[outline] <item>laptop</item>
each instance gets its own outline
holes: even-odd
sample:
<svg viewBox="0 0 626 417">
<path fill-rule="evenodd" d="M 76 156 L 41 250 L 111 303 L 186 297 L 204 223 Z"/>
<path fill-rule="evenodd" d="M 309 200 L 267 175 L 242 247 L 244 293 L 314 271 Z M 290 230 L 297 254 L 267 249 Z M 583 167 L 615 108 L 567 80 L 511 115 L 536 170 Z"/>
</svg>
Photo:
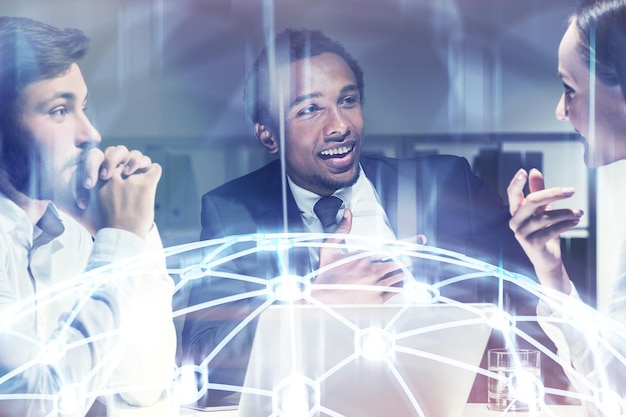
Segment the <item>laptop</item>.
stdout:
<svg viewBox="0 0 626 417">
<path fill-rule="evenodd" d="M 428 305 L 406 304 L 384 304 L 380 305 L 329 305 L 323 306 L 301 305 L 273 305 L 260 315 L 237 415 L 241 417 L 277 416 L 359 416 L 395 416 L 458 417 L 462 414 L 491 331 L 487 316 L 496 307 L 491 304 L 432 304 Z"/>
</svg>

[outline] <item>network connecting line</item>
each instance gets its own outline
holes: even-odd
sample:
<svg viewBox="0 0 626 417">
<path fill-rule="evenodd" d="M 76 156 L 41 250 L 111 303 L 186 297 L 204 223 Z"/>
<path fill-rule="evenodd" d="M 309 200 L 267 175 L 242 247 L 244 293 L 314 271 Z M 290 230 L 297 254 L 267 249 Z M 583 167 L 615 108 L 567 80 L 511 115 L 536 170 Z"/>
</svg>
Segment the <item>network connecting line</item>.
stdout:
<svg viewBox="0 0 626 417">
<path fill-rule="evenodd" d="M 542 379 L 527 378 L 520 373 L 510 381 L 521 398 L 529 401 L 528 396 L 551 416 L 550 405 L 544 400 L 546 395 L 565 397 L 594 404 L 607 416 L 623 416 L 626 406 L 603 365 L 626 367 L 623 347 L 626 340 L 626 331 L 623 326 L 580 302 L 573 302 L 564 295 L 547 290 L 529 278 L 467 256 L 438 248 L 401 242 L 347 236 L 343 242 L 326 243 L 327 234 L 251 234 L 186 244 L 165 249 L 165 267 L 176 283 L 174 321 L 181 324 L 185 317 L 204 310 L 218 309 L 255 300 L 256 304 L 241 317 L 233 317 L 237 322 L 201 361 L 175 365 L 175 376 L 168 391 L 183 405 L 191 404 L 214 389 L 267 398 L 271 406 L 268 416 L 287 415 L 289 410 L 304 410 L 304 415 L 344 415 L 331 404 L 325 403 L 324 385 L 348 369 L 365 361 L 378 361 L 405 395 L 417 417 L 426 415 L 418 394 L 412 391 L 412 377 L 403 367 L 403 362 L 417 358 L 487 377 L 501 378 L 486 369 L 447 355 L 405 345 L 407 341 L 432 338 L 439 332 L 460 330 L 470 326 L 483 326 L 502 335 L 511 349 L 515 349 L 517 339 L 523 340 L 563 367 L 570 378 L 577 381 L 584 389 L 579 392 L 544 386 Z M 215 358 L 242 332 L 263 319 L 264 315 L 277 305 L 292 312 L 289 325 L 284 324 L 295 350 L 288 354 L 287 372 L 277 380 L 275 386 L 231 385 L 212 381 L 211 373 Z M 535 300 L 553 303 L 563 310 L 558 318 L 542 317 L 545 322 L 579 329 L 598 364 L 597 375 L 583 375 L 521 328 L 520 324 L 538 322 L 536 316 L 508 311 L 501 296 L 486 306 L 466 303 L 456 298 L 455 286 L 475 282 L 488 283 L 497 287 L 500 295 L 504 286 L 512 287 Z M 319 274 L 348 262 L 365 257 L 384 262 L 394 262 L 404 275 L 404 286 L 389 290 L 397 293 L 385 306 L 394 312 L 377 326 L 371 325 L 375 320 L 359 321 L 348 312 L 347 306 L 326 305 L 315 298 L 315 290 L 380 291 L 378 286 L 338 286 L 317 284 L 315 279 Z M 12 332 L 11 323 L 32 314 L 34 303 L 53 303 L 71 296 L 89 297 L 104 280 L 123 279 L 133 274 L 144 274 L 162 265 L 163 254 L 155 253 L 89 271 L 71 280 L 71 285 L 50 289 L 36 299 L 21 303 L 2 315 L 1 331 L 4 339 Z M 105 392 L 88 392 L 75 386 L 60 386 L 57 393 L 40 394 L 14 391 L 21 373 L 37 366 L 51 366 L 63 356 L 71 354 L 72 344 L 63 344 L 62 332 L 58 338 L 38 347 L 42 353 L 27 364 L 0 375 L 0 403 L 13 399 L 28 398 L 55 402 L 57 411 L 70 407 L 82 397 L 116 393 L 118 389 L 141 390 L 147 387 L 112 388 Z M 327 323 L 333 322 L 349 343 L 332 364 L 306 365 L 307 357 L 298 354 L 298 349 L 303 349 L 304 340 L 296 340 L 301 335 L 302 310 L 316 312 L 311 314 Z M 299 275 L 294 273 L 292 251 L 328 247 L 345 252 L 347 256 L 337 263 Z M 469 315 L 459 320 L 411 327 L 415 306 L 443 306 L 464 310 Z M 191 286 L 201 283 L 211 286 L 230 281 L 240 282 L 255 288 L 249 291 L 221 294 L 196 306 L 186 304 Z M 262 275 L 239 274 L 234 266 L 240 263 L 253 263 L 265 254 L 275 255 L 279 265 L 276 271 L 263 270 Z M 80 298 L 68 320 L 68 327 L 82 307 Z M 96 337 L 120 337 L 117 332 Z M 108 360 L 116 360 L 114 351 Z"/>
</svg>

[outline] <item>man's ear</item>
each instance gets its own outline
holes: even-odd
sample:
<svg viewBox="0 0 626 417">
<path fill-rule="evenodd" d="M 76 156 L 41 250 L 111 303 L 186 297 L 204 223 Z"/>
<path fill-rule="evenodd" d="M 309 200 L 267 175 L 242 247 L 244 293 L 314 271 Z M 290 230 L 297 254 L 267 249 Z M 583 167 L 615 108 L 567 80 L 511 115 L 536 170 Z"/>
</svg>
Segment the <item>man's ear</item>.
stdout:
<svg viewBox="0 0 626 417">
<path fill-rule="evenodd" d="M 257 138 L 262 146 L 270 153 L 277 153 L 279 149 L 278 138 L 274 135 L 273 131 L 267 126 L 259 123 L 255 123 L 253 127 L 254 133 Z"/>
</svg>

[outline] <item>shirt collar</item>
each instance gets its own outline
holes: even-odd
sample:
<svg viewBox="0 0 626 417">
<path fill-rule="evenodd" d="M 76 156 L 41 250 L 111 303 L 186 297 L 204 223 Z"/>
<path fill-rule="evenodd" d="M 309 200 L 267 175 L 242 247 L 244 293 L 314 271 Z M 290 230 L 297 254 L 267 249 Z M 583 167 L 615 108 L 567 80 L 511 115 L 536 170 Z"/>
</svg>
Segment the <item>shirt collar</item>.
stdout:
<svg viewBox="0 0 626 417">
<path fill-rule="evenodd" d="M 60 236 L 65 230 L 60 214 L 55 206 L 50 202 L 41 218 L 35 226 L 35 246 L 43 245 Z"/>
<path fill-rule="evenodd" d="M 39 244 L 44 244 L 61 235 L 65 229 L 59 212 L 52 202 L 49 203 L 44 214 L 37 224 L 33 225 L 22 208 L 17 205 L 4 194 L 0 192 L 0 230 L 6 231 L 23 244 L 30 246 L 35 239 L 42 239 L 45 241 L 38 241 Z M 25 243 L 24 239 L 28 240 Z"/>
<path fill-rule="evenodd" d="M 314 205 L 321 197 L 321 196 L 297 185 L 287 176 L 288 183 L 296 203 L 302 214 L 306 216 L 312 216 L 316 218 L 313 209 Z M 367 180 L 364 172 L 361 166 L 359 166 L 359 174 L 356 183 L 349 187 L 342 188 L 335 191 L 332 195 L 336 196 L 343 201 L 342 208 L 352 208 L 359 196 Z"/>
</svg>

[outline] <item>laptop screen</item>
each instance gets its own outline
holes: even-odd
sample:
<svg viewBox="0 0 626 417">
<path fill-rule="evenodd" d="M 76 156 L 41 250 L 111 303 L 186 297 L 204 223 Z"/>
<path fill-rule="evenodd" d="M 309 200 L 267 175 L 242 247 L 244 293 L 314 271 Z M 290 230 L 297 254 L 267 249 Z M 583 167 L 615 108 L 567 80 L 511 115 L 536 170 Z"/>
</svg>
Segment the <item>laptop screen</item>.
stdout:
<svg viewBox="0 0 626 417">
<path fill-rule="evenodd" d="M 381 305 L 275 305 L 264 311 L 259 320 L 239 407 L 239 416 L 377 416 L 386 415 L 448 417 L 461 415 L 463 411 L 491 331 L 485 311 L 496 307 L 490 304 L 428 304 L 385 304 Z"/>
</svg>

